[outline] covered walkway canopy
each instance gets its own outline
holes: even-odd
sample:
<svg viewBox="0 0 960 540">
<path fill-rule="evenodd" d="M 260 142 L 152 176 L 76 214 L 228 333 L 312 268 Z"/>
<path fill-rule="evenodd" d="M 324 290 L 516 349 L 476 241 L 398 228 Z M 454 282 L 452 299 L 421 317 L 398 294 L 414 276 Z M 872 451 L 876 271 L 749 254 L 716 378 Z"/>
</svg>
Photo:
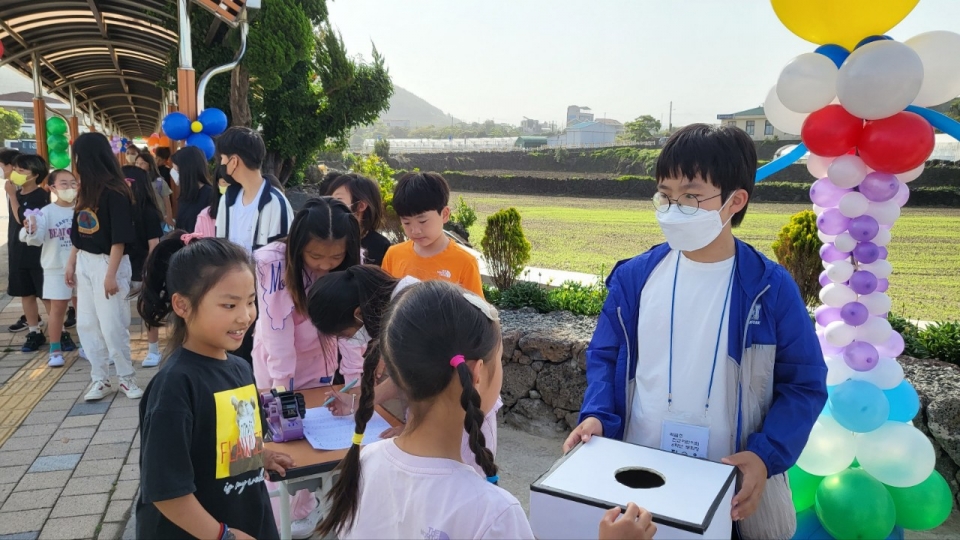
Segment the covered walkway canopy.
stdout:
<svg viewBox="0 0 960 540">
<path fill-rule="evenodd" d="M 75 106 L 75 115 L 86 114 L 91 125 L 97 122 L 129 137 L 143 136 L 156 131 L 166 108 L 165 92 L 157 85 L 171 76 L 166 67 L 170 53 L 178 44 L 177 33 L 166 28 L 176 28 L 176 3 L 169 0 L 1 0 L 0 5 L 0 40 L 5 51 L 0 59 L 0 65 L 10 65 L 34 81 L 36 98 L 41 96 L 39 86 Z M 39 66 L 39 81 L 34 78 L 34 64 Z"/>
</svg>

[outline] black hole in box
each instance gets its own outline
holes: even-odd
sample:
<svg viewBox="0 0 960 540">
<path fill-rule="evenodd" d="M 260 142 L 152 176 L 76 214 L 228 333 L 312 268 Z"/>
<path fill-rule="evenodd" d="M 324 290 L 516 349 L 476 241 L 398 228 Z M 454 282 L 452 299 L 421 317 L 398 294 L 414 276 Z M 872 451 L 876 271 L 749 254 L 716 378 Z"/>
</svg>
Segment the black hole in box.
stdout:
<svg viewBox="0 0 960 540">
<path fill-rule="evenodd" d="M 656 471 L 650 469 L 639 467 L 620 468 L 615 474 L 615 479 L 621 484 L 633 489 L 648 489 L 659 488 L 665 484 L 665 479 L 663 475 Z"/>
</svg>

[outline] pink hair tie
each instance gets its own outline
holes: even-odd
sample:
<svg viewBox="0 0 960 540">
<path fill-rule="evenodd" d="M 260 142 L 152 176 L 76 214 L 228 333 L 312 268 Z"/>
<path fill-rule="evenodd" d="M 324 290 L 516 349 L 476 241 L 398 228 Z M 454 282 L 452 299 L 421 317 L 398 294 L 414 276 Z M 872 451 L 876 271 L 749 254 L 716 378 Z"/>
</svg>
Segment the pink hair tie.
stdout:
<svg viewBox="0 0 960 540">
<path fill-rule="evenodd" d="M 187 245 L 194 240 L 206 237 L 201 233 L 188 233 L 187 234 L 183 234 L 180 238 L 184 245 Z"/>
<path fill-rule="evenodd" d="M 455 369 L 460 365 L 464 363 L 465 359 L 463 355 L 455 355 L 450 361 L 450 365 Z"/>
</svg>

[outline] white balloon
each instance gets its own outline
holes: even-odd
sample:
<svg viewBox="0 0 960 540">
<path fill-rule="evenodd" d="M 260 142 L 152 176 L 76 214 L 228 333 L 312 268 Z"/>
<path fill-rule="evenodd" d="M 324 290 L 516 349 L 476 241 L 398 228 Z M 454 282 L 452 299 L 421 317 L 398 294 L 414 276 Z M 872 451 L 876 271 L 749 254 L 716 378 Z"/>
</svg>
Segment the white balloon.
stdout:
<svg viewBox="0 0 960 540">
<path fill-rule="evenodd" d="M 899 180 L 904 183 L 908 183 L 913 181 L 917 179 L 921 175 L 925 168 L 925 164 L 922 164 L 916 168 L 906 172 L 902 173 L 896 175 Z"/>
<path fill-rule="evenodd" d="M 813 475 L 822 476 L 827 476 L 838 473 L 850 466 L 856 456 L 857 448 L 857 442 L 853 433 L 839 425 L 832 417 L 821 415 L 813 426 L 807 443 L 798 459 L 797 464 L 803 470 Z"/>
<path fill-rule="evenodd" d="M 882 247 L 888 245 L 892 238 L 890 229 L 884 227 L 880 227 L 877 234 L 873 240 L 870 241 L 876 245 Z"/>
<path fill-rule="evenodd" d="M 855 336 L 855 340 L 869 343 L 875 346 L 880 345 L 886 342 L 893 330 L 887 319 L 880 317 L 870 317 L 860 326 L 856 327 Z M 829 338 L 829 334 L 825 334 Z"/>
<path fill-rule="evenodd" d="M 873 120 L 886 118 L 904 110 L 918 95 L 924 80 L 924 65 L 919 55 L 906 45 L 892 40 L 883 40 L 870 43 L 855 50 L 845 61 L 839 71 L 837 82 L 837 94 L 843 107 L 854 116 L 867 120 Z"/>
<path fill-rule="evenodd" d="M 871 203 L 862 193 L 855 191 L 843 195 L 839 201 L 838 206 L 840 213 L 849 218 L 853 218 L 858 217 L 866 213 Z"/>
<path fill-rule="evenodd" d="M 924 73 L 923 82 L 913 104 L 923 107 L 935 106 L 950 101 L 960 93 L 960 35 L 947 31 L 932 31 L 917 35 L 903 42 L 916 52 L 922 61 Z"/>
<path fill-rule="evenodd" d="M 836 81 L 839 70 L 834 62 L 825 56 L 817 53 L 804 53 L 790 61 L 781 72 L 776 86 L 779 99 L 786 108 L 797 113 L 811 113 L 829 104 L 836 96 Z"/>
<path fill-rule="evenodd" d="M 769 91 L 763 106 L 766 117 L 776 128 L 788 134 L 800 135 L 803 123 L 808 115 L 794 112 L 788 109 L 780 100 L 777 94 L 777 89 L 775 85 Z"/>
<path fill-rule="evenodd" d="M 853 377 L 856 372 L 846 363 L 842 356 L 826 356 L 825 363 L 828 369 L 826 383 L 829 386 L 835 386 L 840 384 Z"/>
<path fill-rule="evenodd" d="M 882 390 L 888 390 L 897 387 L 904 379 L 904 372 L 902 367 L 896 359 L 888 357 L 881 357 L 875 367 L 868 371 L 859 372 L 851 369 L 851 373 L 849 378 L 870 382 Z"/>
<path fill-rule="evenodd" d="M 831 345 L 835 347 L 845 347 L 854 341 L 857 337 L 858 332 L 856 327 L 848 325 L 842 321 L 835 321 L 828 324 L 824 331 L 825 340 Z"/>
<path fill-rule="evenodd" d="M 853 264 L 846 260 L 840 260 L 828 265 L 826 269 L 826 274 L 831 281 L 835 283 L 842 283 L 848 281 L 855 270 Z"/>
<path fill-rule="evenodd" d="M 934 448 L 925 435 L 914 427 L 901 422 L 889 421 L 872 432 L 860 434 L 856 439 L 856 457 L 864 471 L 886 485 L 903 488 L 915 486 L 927 479 L 934 469 L 936 460 Z"/>
<path fill-rule="evenodd" d="M 892 302 L 890 298 L 886 293 L 878 292 L 874 292 L 867 295 L 863 295 L 859 297 L 858 301 L 866 307 L 871 315 L 878 316 L 889 313 L 892 305 Z"/>
<path fill-rule="evenodd" d="M 834 239 L 835 247 L 840 251 L 849 253 L 853 251 L 856 246 L 858 242 L 847 232 L 840 233 L 842 234 L 837 235 L 835 241 Z"/>
<path fill-rule="evenodd" d="M 835 241 L 836 236 L 826 234 L 821 231 L 818 231 L 818 238 L 824 243 L 830 243 Z"/>
<path fill-rule="evenodd" d="M 826 177 L 829 165 L 834 161 L 835 157 L 825 157 L 810 153 L 807 159 L 807 168 L 811 175 L 816 178 L 819 179 Z"/>
<path fill-rule="evenodd" d="M 892 273 L 892 265 L 885 259 L 879 259 L 871 264 L 861 264 L 859 269 L 869 271 L 875 275 L 879 279 L 887 279 Z"/>
<path fill-rule="evenodd" d="M 891 200 L 883 202 L 870 202 L 868 207 L 865 213 L 875 218 L 880 225 L 893 225 L 900 216 L 901 212 L 901 208 L 896 201 Z"/>
<path fill-rule="evenodd" d="M 843 307 L 845 304 L 856 301 L 857 295 L 851 288 L 845 285 L 837 283 L 832 283 L 825 286 L 819 293 L 819 297 L 824 304 L 833 307 Z"/>
<path fill-rule="evenodd" d="M 832 183 L 841 188 L 850 189 L 857 187 L 863 181 L 867 174 L 867 167 L 859 156 L 851 155 L 844 155 L 838 157 L 832 162 L 828 168 L 828 176 Z"/>
<path fill-rule="evenodd" d="M 812 209 L 817 216 L 820 216 L 825 210 L 825 208 L 820 206 L 816 204 L 812 204 Z"/>
</svg>

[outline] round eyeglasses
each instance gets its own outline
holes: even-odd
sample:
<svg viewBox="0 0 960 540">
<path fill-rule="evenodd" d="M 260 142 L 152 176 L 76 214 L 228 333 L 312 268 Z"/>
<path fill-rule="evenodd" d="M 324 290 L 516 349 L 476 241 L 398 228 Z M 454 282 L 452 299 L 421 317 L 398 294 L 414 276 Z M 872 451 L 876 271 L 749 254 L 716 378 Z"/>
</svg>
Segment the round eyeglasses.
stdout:
<svg viewBox="0 0 960 540">
<path fill-rule="evenodd" d="M 719 194 L 699 200 L 694 194 L 683 194 L 677 199 L 671 199 L 662 193 L 658 192 L 651 199 L 654 206 L 657 212 L 664 213 L 668 211 L 671 204 L 676 205 L 679 211 L 684 214 L 691 215 L 696 213 L 701 203 L 723 196 Z"/>
</svg>

